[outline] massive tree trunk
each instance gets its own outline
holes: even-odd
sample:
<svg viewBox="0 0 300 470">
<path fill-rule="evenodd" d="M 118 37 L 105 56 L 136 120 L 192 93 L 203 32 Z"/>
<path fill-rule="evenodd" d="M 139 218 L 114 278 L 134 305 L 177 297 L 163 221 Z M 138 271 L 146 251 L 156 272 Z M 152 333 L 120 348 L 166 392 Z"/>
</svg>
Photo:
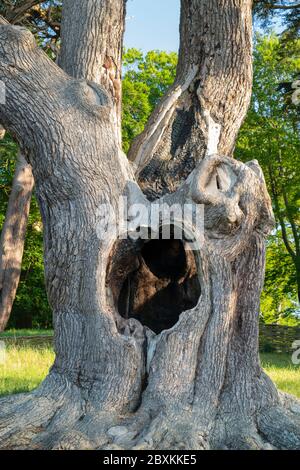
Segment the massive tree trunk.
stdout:
<svg viewBox="0 0 300 470">
<path fill-rule="evenodd" d="M 0 119 L 27 150 L 33 170 L 44 225 L 46 286 L 54 318 L 56 360 L 47 378 L 36 391 L 0 400 L 0 444 L 2 448 L 117 448 L 121 449 L 300 448 L 300 407 L 295 398 L 279 394 L 260 366 L 258 352 L 258 311 L 264 272 L 265 238 L 273 223 L 272 209 L 262 173 L 256 160 L 245 165 L 231 158 L 234 140 L 249 100 L 251 37 L 251 1 L 182 0 L 181 57 L 178 68 L 177 83 L 157 112 L 150 122 L 150 132 L 143 135 L 135 146 L 137 171 L 144 193 L 140 190 L 132 170 L 120 148 L 114 101 L 103 87 L 89 81 L 71 78 L 37 49 L 30 32 L 8 26 L 0 26 L 0 78 L 7 83 L 7 103 L 0 108 Z M 141 233 L 151 232 L 152 240 L 144 240 L 128 235 L 125 239 L 113 230 L 115 216 L 121 226 L 134 215 L 130 212 L 135 202 L 145 209 L 138 226 Z M 179 212 L 169 220 L 164 217 L 170 207 L 184 208 L 186 204 L 195 216 L 204 205 L 204 229 Z M 150 217 L 152 207 L 145 194 L 162 210 L 163 219 Z M 174 228 L 183 224 L 185 236 L 181 241 L 174 238 Z M 120 196 L 127 196 L 128 212 L 120 210 Z M 161 239 L 167 224 L 171 229 L 172 237 Z M 184 49 L 191 66 L 187 69 L 182 56 Z M 199 10 L 202 16 L 197 28 L 194 20 Z M 168 153 L 163 153 L 161 149 L 163 141 Z M 189 37 L 188 23 L 194 34 Z M 242 94 L 240 84 L 247 86 Z M 220 46 L 223 53 L 216 58 Z"/>
<path fill-rule="evenodd" d="M 65 1 L 63 5 L 64 9 L 61 35 L 63 40 L 59 61 L 60 66 L 70 75 L 74 77 L 88 80 L 103 85 L 112 98 L 115 112 L 116 124 L 116 130 L 119 134 L 119 140 L 121 145 L 121 68 L 122 44 L 125 16 L 125 4 L 123 0 L 105 2 L 99 0 L 95 2 L 77 2 L 74 6 L 74 1 Z M 30 204 L 34 181 L 30 165 L 26 163 L 24 156 L 19 155 L 16 172 L 13 182 L 4 225 L 1 232 L 0 247 L 0 331 L 4 330 L 8 322 L 19 283 Z M 5 18 L 0 18 L 0 24 L 8 24 Z"/>
</svg>

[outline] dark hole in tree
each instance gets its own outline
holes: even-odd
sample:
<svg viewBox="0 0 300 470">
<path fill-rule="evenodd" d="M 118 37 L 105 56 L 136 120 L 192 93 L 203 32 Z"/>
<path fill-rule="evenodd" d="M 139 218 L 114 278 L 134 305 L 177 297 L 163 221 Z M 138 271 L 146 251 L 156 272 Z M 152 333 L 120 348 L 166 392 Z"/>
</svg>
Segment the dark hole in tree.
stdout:
<svg viewBox="0 0 300 470">
<path fill-rule="evenodd" d="M 178 321 L 180 314 L 184 311 L 192 308 L 197 304 L 201 291 L 194 255 L 192 251 L 186 250 L 182 241 L 173 238 L 171 233 L 171 240 L 159 239 L 151 240 L 145 243 L 137 256 L 139 267 L 130 273 L 124 281 L 118 299 L 118 308 L 120 315 L 126 318 L 136 318 L 144 325 L 157 333 L 170 328 Z"/>
</svg>

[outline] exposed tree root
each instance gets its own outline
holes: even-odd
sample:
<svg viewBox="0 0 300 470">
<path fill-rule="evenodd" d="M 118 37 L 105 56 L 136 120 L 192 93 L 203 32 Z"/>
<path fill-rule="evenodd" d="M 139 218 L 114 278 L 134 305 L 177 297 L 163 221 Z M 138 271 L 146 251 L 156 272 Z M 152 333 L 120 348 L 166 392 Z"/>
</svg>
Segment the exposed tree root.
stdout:
<svg viewBox="0 0 300 470">
<path fill-rule="evenodd" d="M 300 417 L 300 400 L 298 399 L 294 396 L 287 393 L 281 392 L 279 392 L 280 401 L 281 401 L 283 407 L 287 408 L 289 411 Z"/>
<path fill-rule="evenodd" d="M 72 419 L 78 419 L 80 407 L 82 412 L 82 400 L 79 399 L 80 395 L 79 391 L 77 390 L 61 377 L 54 373 L 51 373 L 38 389 L 28 394 L 22 394 L 0 399 L 0 448 L 11 448 L 15 449 L 36 448 L 35 440 L 37 436 L 42 436 L 47 428 L 47 434 L 56 430 L 58 421 L 61 426 L 68 426 Z M 75 403 L 77 403 L 77 413 L 74 413 Z M 73 414 L 70 412 L 73 407 Z"/>
<path fill-rule="evenodd" d="M 281 393 L 281 401 L 293 407 L 294 412 L 282 405 L 275 406 L 260 410 L 256 416 L 249 416 L 243 420 L 235 415 L 226 416 L 216 415 L 214 420 L 208 425 L 203 422 L 193 407 L 185 407 L 181 410 L 166 410 L 152 413 L 143 406 L 133 414 L 122 415 L 118 413 L 97 411 L 94 404 L 84 403 L 80 394 L 74 395 L 69 394 L 65 387 L 60 389 L 60 400 L 57 395 L 50 398 L 41 395 L 46 384 L 42 384 L 40 388 L 27 395 L 5 398 L 0 401 L 1 406 L 0 419 L 0 449 L 62 449 L 73 450 L 77 449 L 162 450 L 178 450 L 239 449 L 243 450 L 300 449 L 300 424 L 299 401 L 293 397 Z"/>
<path fill-rule="evenodd" d="M 300 450 L 300 415 L 297 415 L 280 406 L 274 406 L 274 407 L 264 410 L 259 414 L 258 421 L 258 426 L 260 431 L 270 443 L 280 449 Z"/>
<path fill-rule="evenodd" d="M 247 419 L 235 416 L 228 416 L 219 421 L 215 427 L 212 440 L 212 448 L 227 450 L 269 450 L 273 448 L 269 442 L 260 434 L 252 416 Z"/>
</svg>

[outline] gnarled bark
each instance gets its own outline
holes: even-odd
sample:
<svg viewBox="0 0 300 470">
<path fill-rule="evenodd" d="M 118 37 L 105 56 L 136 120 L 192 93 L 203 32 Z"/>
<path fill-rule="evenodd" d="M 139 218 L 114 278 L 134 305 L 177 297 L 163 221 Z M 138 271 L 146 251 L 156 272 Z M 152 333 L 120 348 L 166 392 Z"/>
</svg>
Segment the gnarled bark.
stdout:
<svg viewBox="0 0 300 470">
<path fill-rule="evenodd" d="M 222 131 L 221 124 L 216 125 L 209 108 L 205 116 L 207 128 L 201 156 L 186 179 L 176 181 L 176 188 L 155 201 L 160 208 L 189 204 L 194 213 L 201 203 L 205 208 L 204 233 L 192 222 L 186 229 L 195 239 L 194 252 L 189 252 L 187 241 L 169 240 L 162 250 L 160 237 L 147 243 L 131 238 L 122 241 L 114 231 L 107 230 L 103 238 L 103 215 L 119 213 L 119 196 L 127 195 L 129 208 L 135 202 L 145 205 L 146 215 L 140 224 L 141 231 L 150 228 L 158 235 L 162 227 L 159 219 L 149 220 L 150 202 L 138 187 L 129 165 L 120 149 L 115 126 L 114 104 L 104 89 L 95 84 L 68 76 L 37 49 L 29 32 L 9 26 L 0 26 L 0 78 L 7 82 L 7 103 L 0 108 L 0 119 L 28 151 L 28 157 L 33 169 L 44 226 L 46 286 L 54 317 L 56 360 L 47 378 L 39 388 L 30 394 L 0 399 L 0 447 L 5 448 L 117 448 L 121 449 L 300 448 L 299 403 L 290 397 L 279 395 L 274 385 L 261 369 L 258 356 L 258 322 L 259 300 L 264 274 L 265 238 L 273 223 L 272 208 L 260 167 L 256 161 L 243 164 L 219 153 L 219 141 Z M 149 317 L 155 322 L 156 307 L 162 305 L 169 315 L 174 307 L 170 300 L 173 286 L 183 310 L 172 325 L 157 325 L 156 334 L 147 325 Z M 247 29 L 248 18 L 238 13 L 241 28 Z M 186 308 L 187 298 L 193 304 Z"/>
<path fill-rule="evenodd" d="M 123 37 L 126 11 L 126 0 L 98 0 L 94 1 L 66 0 L 63 3 L 63 10 L 61 30 L 62 44 L 59 59 L 59 65 L 70 75 L 74 77 L 88 80 L 102 85 L 112 97 L 116 118 L 116 127 L 120 133 L 119 138 L 121 143 L 121 104 L 122 96 L 121 73 L 121 65 Z"/>
<path fill-rule="evenodd" d="M 121 143 L 121 66 L 122 46 L 125 16 L 125 2 L 121 0 L 117 3 L 98 0 L 91 2 L 84 2 L 64 1 L 63 22 L 62 28 L 63 46 L 60 52 L 60 66 L 71 76 L 88 80 L 103 85 L 113 100 L 116 117 L 116 128 Z M 19 156 L 16 173 L 14 178 L 5 221 L 1 231 L 0 250 L 0 284 L 1 288 L 0 307 L 0 331 L 4 330 L 9 319 L 19 282 L 31 196 L 34 183 L 31 168 L 26 162 L 23 156 Z M 21 14 L 39 2 L 26 2 L 18 9 L 13 11 L 14 16 L 8 14 L 9 18 L 19 19 Z M 5 19 L 1 17 L 0 24 L 9 24 Z"/>
</svg>

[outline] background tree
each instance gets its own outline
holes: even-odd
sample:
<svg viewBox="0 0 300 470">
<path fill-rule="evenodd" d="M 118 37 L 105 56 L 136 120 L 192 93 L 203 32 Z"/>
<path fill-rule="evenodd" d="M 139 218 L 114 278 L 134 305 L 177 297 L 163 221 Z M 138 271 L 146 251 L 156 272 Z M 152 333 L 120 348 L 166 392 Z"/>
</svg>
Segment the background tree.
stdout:
<svg viewBox="0 0 300 470">
<path fill-rule="evenodd" d="M 299 326 L 299 308 L 297 300 L 297 286 L 295 270 L 293 263 L 284 245 L 280 230 L 269 237 L 267 245 L 266 274 L 264 288 L 261 300 L 261 306 L 262 320 L 267 324 L 275 323 L 280 325 L 293 326 Z"/>
<path fill-rule="evenodd" d="M 275 0 L 254 0 L 254 13 L 256 14 L 256 18 L 265 26 L 271 25 L 273 20 L 278 23 L 280 22 L 284 25 L 285 29 L 285 33 L 287 37 L 292 38 L 299 37 L 300 23 L 300 2 L 296 1 L 282 0 L 277 1 Z"/>
<path fill-rule="evenodd" d="M 291 81 L 293 76 L 300 70 L 300 63 L 299 59 L 300 45 L 299 39 L 287 42 L 273 35 L 268 37 L 257 36 L 254 57 L 254 83 L 251 107 L 239 137 L 236 154 L 245 161 L 254 153 L 262 166 L 273 202 L 273 206 L 277 222 L 277 230 L 281 231 L 282 241 L 294 266 L 294 272 L 288 284 L 291 288 L 290 294 L 294 294 L 289 302 L 300 298 L 300 284 L 299 267 L 300 263 L 299 226 L 299 153 L 300 148 L 299 131 L 299 111 L 297 106 L 292 103 L 291 95 L 285 93 L 280 84 Z M 274 254 L 274 250 L 271 250 L 270 257 Z M 291 309 L 291 303 L 285 307 Z M 284 265 L 282 265 L 283 273 L 285 270 Z"/>
</svg>

